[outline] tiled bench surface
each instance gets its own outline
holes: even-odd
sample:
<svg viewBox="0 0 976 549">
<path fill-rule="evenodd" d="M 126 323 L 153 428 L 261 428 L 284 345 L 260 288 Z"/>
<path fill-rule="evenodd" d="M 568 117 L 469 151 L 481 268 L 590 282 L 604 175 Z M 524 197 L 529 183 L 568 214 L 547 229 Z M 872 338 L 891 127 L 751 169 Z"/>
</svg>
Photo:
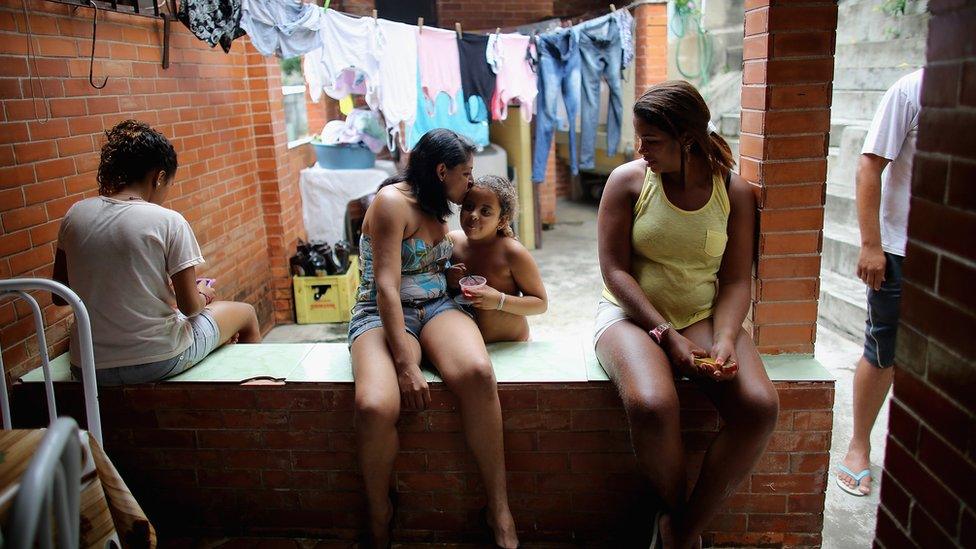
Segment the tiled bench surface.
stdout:
<svg viewBox="0 0 976 549">
<path fill-rule="evenodd" d="M 269 343 L 251 345 L 242 344 L 226 346 L 213 353 L 187 372 L 169 379 L 163 383 L 201 382 L 212 383 L 242 382 L 253 379 L 276 380 L 287 382 L 349 383 L 353 381 L 349 354 L 345 343 Z M 497 380 L 501 383 L 520 383 L 608 381 L 608 377 L 588 344 L 582 344 L 577 340 L 490 344 L 489 350 Z M 773 381 L 815 382 L 834 381 L 829 373 L 814 359 L 800 355 L 763 356 L 768 374 Z M 68 356 L 64 354 L 51 361 L 53 381 L 69 381 Z M 44 378 L 39 368 L 21 378 L 26 382 L 41 382 Z M 437 372 L 425 370 L 427 381 L 440 382 Z"/>
<path fill-rule="evenodd" d="M 99 389 L 107 451 L 162 534 L 285 535 L 354 538 L 363 524 L 364 504 L 356 460 L 351 368 L 344 343 L 236 345 L 225 347 L 188 372 L 156 385 Z M 653 508 L 636 465 L 619 397 L 587 344 L 577 340 L 490 345 L 503 410 L 510 498 L 524 540 L 572 540 L 604 546 L 626 546 L 625 537 L 642 535 L 632 525 L 648 524 Z M 763 358 L 781 398 L 780 419 L 766 455 L 708 529 L 705 541 L 716 545 L 819 546 L 832 424 L 833 378 L 813 358 L 799 356 L 768 356 Z M 423 413 L 405 413 L 400 421 L 401 445 L 394 478 L 399 498 L 396 538 L 429 541 L 473 540 L 483 534 L 477 517 L 484 503 L 478 477 L 464 442 L 454 398 L 440 383 L 433 383 L 431 409 Z M 716 411 L 693 383 L 679 382 L 683 432 L 690 472 L 694 475 L 719 424 Z M 35 369 L 14 389 L 14 420 L 19 425 L 44 423 L 42 375 Z M 52 361 L 60 412 L 83 418 L 80 384 L 68 381 L 66 356 Z"/>
</svg>

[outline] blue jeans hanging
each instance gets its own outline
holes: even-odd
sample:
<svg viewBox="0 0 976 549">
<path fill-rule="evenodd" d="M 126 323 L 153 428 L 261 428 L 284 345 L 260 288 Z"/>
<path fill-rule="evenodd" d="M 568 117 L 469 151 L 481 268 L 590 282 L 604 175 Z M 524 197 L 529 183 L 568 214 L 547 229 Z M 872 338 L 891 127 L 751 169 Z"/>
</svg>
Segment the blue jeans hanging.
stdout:
<svg viewBox="0 0 976 549">
<path fill-rule="evenodd" d="M 570 168 L 573 175 L 578 173 L 577 149 L 575 128 L 579 105 L 581 80 L 580 69 L 580 51 L 576 31 L 572 29 L 560 29 L 537 37 L 537 47 L 539 59 L 539 98 L 537 103 L 536 134 L 532 173 L 532 180 L 537 183 L 544 181 L 549 150 L 558 121 L 558 100 L 562 97 L 569 121 Z"/>
<path fill-rule="evenodd" d="M 595 165 L 595 152 L 597 131 L 599 124 L 600 98 L 600 80 L 606 80 L 609 90 L 606 128 L 607 140 L 607 153 L 610 157 L 616 154 L 620 142 L 622 114 L 621 85 L 621 74 L 623 58 L 618 22 L 614 16 L 607 15 L 582 24 L 579 28 L 579 44 L 581 64 L 582 88 L 580 164 L 582 169 L 592 169 Z"/>
</svg>

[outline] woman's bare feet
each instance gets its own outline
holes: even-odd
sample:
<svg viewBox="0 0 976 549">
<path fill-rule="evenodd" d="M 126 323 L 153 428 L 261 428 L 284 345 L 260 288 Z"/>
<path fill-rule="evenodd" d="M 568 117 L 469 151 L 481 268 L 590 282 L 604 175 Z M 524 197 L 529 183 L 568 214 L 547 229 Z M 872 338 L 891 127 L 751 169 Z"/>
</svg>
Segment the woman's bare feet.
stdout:
<svg viewBox="0 0 976 549">
<path fill-rule="evenodd" d="M 504 508 L 494 511 L 489 508 L 486 517 L 487 523 L 493 534 L 495 546 L 509 549 L 513 549 L 519 547 L 519 543 L 515 523 L 507 504 Z"/>
</svg>

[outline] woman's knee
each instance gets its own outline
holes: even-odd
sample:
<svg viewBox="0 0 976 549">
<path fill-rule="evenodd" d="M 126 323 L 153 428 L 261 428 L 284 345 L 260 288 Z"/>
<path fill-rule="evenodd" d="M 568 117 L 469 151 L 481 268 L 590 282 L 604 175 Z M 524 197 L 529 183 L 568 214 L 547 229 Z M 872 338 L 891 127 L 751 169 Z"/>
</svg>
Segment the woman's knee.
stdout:
<svg viewBox="0 0 976 549">
<path fill-rule="evenodd" d="M 637 430 L 642 431 L 662 432 L 671 426 L 678 427 L 679 409 L 680 405 L 676 395 L 670 395 L 651 389 L 631 391 L 623 396 L 624 407 L 632 427 Z"/>
<path fill-rule="evenodd" d="M 370 424 L 378 424 L 395 425 L 399 418 L 400 412 L 400 407 L 398 396 L 387 396 L 378 394 L 374 392 L 363 394 L 357 394 L 355 400 L 355 411 L 357 424 L 367 423 Z"/>
<path fill-rule="evenodd" d="M 453 391 L 458 392 L 468 392 L 472 391 L 479 392 L 493 392 L 497 390 L 495 377 L 492 365 L 487 356 L 478 358 L 471 358 L 452 375 L 449 383 Z"/>
<path fill-rule="evenodd" d="M 747 429 L 759 431 L 767 434 L 773 431 L 778 420 L 779 408 L 779 395 L 771 383 L 748 390 L 729 418 L 723 418 L 727 423 L 731 423 Z"/>
</svg>

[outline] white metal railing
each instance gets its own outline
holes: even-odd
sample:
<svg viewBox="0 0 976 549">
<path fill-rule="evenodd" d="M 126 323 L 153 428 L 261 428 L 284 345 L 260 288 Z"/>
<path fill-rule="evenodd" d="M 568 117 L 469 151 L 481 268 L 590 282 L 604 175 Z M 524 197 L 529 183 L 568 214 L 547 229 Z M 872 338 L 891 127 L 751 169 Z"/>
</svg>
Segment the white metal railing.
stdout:
<svg viewBox="0 0 976 549">
<path fill-rule="evenodd" d="M 52 424 L 57 417 L 56 405 L 44 331 L 44 322 L 42 312 L 37 302 L 27 291 L 34 290 L 48 291 L 64 299 L 72 308 L 75 319 L 75 327 L 78 331 L 78 353 L 80 358 L 88 429 L 100 446 L 104 447 L 103 443 L 95 375 L 93 347 L 90 320 L 86 307 L 76 293 L 66 286 L 53 280 L 38 278 L 14 278 L 0 280 L 0 297 L 10 294 L 23 299 L 31 306 L 33 312 L 42 370 L 44 375 L 49 417 Z M 5 376 L 1 354 L 0 356 L 0 408 L 3 414 L 3 429 L 12 429 L 12 424 Z"/>
<path fill-rule="evenodd" d="M 80 443 L 78 426 L 72 418 L 64 417 L 51 424 L 40 443 L 19 482 L 19 487 L 11 507 L 7 530 L 9 537 L 7 544 L 12 549 L 31 549 L 38 545 L 43 548 L 53 548 L 56 534 L 59 549 L 75 549 L 79 547 L 80 537 L 80 507 L 82 451 Z"/>
</svg>

